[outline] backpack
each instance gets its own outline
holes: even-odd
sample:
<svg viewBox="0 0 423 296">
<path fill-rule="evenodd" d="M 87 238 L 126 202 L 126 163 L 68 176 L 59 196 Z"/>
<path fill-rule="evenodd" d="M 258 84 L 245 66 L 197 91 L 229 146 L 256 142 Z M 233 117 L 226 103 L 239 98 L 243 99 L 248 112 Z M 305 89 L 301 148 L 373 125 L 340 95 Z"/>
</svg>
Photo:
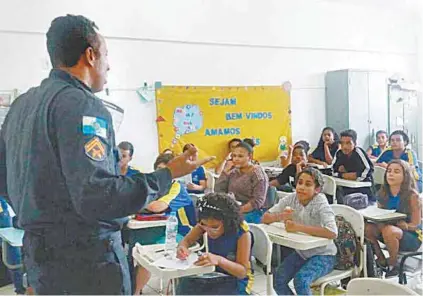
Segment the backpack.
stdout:
<svg viewBox="0 0 423 296">
<path fill-rule="evenodd" d="M 366 194 L 360 193 L 352 193 L 345 196 L 344 196 L 343 200 L 344 204 L 353 208 L 357 210 L 367 208 L 368 204 L 368 197 Z"/>
<path fill-rule="evenodd" d="M 355 267 L 359 265 L 359 260 L 360 252 L 362 248 L 360 241 L 355 232 L 350 222 L 346 221 L 344 217 L 337 215 L 335 219 L 338 230 L 338 235 L 334 242 L 337 248 L 337 251 L 335 269 L 342 270 L 346 270 Z"/>
<path fill-rule="evenodd" d="M 365 238 L 366 255 L 366 259 L 367 277 L 382 278 L 383 272 L 382 268 L 378 266 L 376 262 L 374 253 L 374 249 L 371 242 L 366 239 Z M 364 273 L 363 271 L 363 275 L 364 277 Z"/>
</svg>

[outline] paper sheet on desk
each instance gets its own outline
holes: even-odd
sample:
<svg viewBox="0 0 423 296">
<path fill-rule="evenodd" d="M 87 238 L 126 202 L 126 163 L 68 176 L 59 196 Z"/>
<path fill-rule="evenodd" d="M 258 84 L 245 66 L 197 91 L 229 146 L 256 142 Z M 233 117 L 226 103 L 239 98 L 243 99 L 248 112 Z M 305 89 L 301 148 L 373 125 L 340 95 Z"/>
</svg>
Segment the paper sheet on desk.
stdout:
<svg viewBox="0 0 423 296">
<path fill-rule="evenodd" d="M 270 225 L 278 228 L 286 230 L 285 229 L 285 224 L 282 222 L 273 222 L 275 223 L 271 223 Z"/>
<path fill-rule="evenodd" d="M 358 211 L 364 216 L 369 217 L 375 217 L 393 213 L 397 211 L 395 210 L 391 210 L 383 209 L 373 206 L 371 206 L 364 209 Z"/>
<path fill-rule="evenodd" d="M 198 259 L 198 255 L 195 253 L 191 253 L 187 259 L 188 260 L 180 260 L 176 258 L 172 259 L 173 258 L 162 257 L 154 262 L 153 265 L 164 268 L 184 270 L 192 266 Z"/>
</svg>

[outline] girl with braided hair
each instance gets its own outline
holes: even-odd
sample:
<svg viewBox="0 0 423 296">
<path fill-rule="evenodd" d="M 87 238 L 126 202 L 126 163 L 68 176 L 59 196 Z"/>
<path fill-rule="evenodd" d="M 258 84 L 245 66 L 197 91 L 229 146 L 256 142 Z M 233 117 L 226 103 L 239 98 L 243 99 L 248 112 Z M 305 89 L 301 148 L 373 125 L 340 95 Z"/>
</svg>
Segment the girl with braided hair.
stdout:
<svg viewBox="0 0 423 296">
<path fill-rule="evenodd" d="M 250 295 L 253 282 L 253 276 L 250 259 L 253 238 L 249 230 L 248 224 L 244 221 L 240 208 L 233 196 L 223 193 L 211 193 L 198 200 L 197 205 L 199 212 L 197 225 L 192 229 L 178 245 L 177 256 L 179 259 L 184 260 L 188 257 L 190 252 L 188 248 L 200 239 L 206 232 L 209 251 L 201 255 L 195 264 L 199 266 L 207 266 L 214 265 L 216 268 L 216 273 L 182 278 L 178 286 L 178 290 L 177 294 L 202 295 Z M 204 279 L 209 279 L 213 276 L 213 281 Z"/>
</svg>

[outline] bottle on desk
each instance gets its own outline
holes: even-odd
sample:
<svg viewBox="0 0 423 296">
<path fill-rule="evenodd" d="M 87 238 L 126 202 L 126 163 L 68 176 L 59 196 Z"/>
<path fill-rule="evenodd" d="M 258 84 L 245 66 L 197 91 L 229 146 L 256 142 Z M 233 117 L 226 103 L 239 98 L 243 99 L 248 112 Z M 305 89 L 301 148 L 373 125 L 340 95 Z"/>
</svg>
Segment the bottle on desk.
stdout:
<svg viewBox="0 0 423 296">
<path fill-rule="evenodd" d="M 176 216 L 176 212 L 171 212 L 170 216 L 167 221 L 166 224 L 166 229 L 165 248 L 165 252 L 167 255 L 172 257 L 172 258 L 176 256 L 177 240 L 176 241 L 178 229 L 178 220 Z"/>
</svg>

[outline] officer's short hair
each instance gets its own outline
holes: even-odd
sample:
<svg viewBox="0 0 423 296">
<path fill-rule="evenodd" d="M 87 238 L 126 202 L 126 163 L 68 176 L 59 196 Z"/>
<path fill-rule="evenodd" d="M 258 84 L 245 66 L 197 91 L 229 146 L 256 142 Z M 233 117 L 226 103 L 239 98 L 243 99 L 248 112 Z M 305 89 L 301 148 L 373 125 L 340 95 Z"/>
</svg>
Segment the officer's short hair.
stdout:
<svg viewBox="0 0 423 296">
<path fill-rule="evenodd" d="M 96 51 L 98 50 L 99 42 L 95 29 L 99 30 L 94 22 L 83 16 L 79 15 L 69 15 L 56 17 L 52 22 L 47 34 L 47 48 L 53 68 L 60 67 L 71 67 L 76 65 L 82 55 L 88 47 L 92 47 Z"/>
<path fill-rule="evenodd" d="M 132 157 L 134 153 L 134 147 L 130 142 L 125 141 L 121 142 L 118 146 L 119 149 L 120 147 L 120 149 L 129 151 L 130 158 L 131 157 Z"/>
<path fill-rule="evenodd" d="M 162 164 L 166 164 L 165 165 L 169 163 L 174 157 L 172 154 L 160 154 L 157 158 L 154 164 L 154 170 L 157 170 L 158 165 L 164 163 Z"/>
</svg>

